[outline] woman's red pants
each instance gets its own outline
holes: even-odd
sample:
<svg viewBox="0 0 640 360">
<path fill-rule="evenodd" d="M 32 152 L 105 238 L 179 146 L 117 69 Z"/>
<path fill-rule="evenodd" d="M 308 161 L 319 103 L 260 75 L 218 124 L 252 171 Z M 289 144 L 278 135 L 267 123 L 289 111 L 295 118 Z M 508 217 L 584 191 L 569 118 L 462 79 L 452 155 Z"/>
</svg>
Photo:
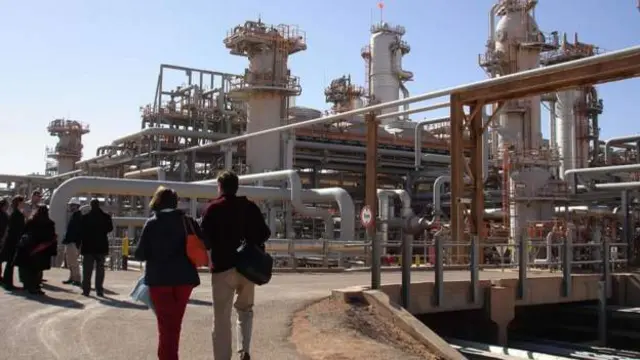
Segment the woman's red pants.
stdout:
<svg viewBox="0 0 640 360">
<path fill-rule="evenodd" d="M 159 337 L 158 350 L 158 360 L 178 360 L 181 326 L 186 307 L 194 286 L 188 285 L 181 286 L 153 286 L 149 287 L 151 299 L 156 313 Z"/>
</svg>

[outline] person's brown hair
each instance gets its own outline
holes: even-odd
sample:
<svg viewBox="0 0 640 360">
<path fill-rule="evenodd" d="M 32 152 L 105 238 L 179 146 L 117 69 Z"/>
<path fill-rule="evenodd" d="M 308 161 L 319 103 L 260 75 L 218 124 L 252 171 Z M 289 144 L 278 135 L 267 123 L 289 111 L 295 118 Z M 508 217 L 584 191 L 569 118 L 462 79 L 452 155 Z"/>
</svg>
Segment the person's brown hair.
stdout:
<svg viewBox="0 0 640 360">
<path fill-rule="evenodd" d="M 237 192 L 239 187 L 239 180 L 237 175 L 234 172 L 226 170 L 219 174 L 217 178 L 217 181 L 220 187 L 224 194 L 225 195 L 235 196 Z"/>
<path fill-rule="evenodd" d="M 161 186 L 156 190 L 150 202 L 150 209 L 154 211 L 158 211 L 166 209 L 173 209 L 177 208 L 178 202 L 178 198 L 177 193 L 172 189 Z"/>
<path fill-rule="evenodd" d="M 24 197 L 20 195 L 17 195 L 13 197 L 11 201 L 11 208 L 13 209 L 17 209 L 20 204 L 24 202 Z"/>
</svg>

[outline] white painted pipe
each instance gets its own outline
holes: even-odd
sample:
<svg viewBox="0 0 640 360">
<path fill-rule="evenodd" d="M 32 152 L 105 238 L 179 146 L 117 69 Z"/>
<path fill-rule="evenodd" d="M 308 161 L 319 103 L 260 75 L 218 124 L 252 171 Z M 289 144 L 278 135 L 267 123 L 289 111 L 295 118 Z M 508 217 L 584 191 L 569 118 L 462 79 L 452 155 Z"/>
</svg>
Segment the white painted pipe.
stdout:
<svg viewBox="0 0 640 360">
<path fill-rule="evenodd" d="M 92 177 L 76 177 L 65 181 L 55 190 L 51 198 L 50 207 L 50 212 L 56 224 L 56 231 L 59 237 L 63 237 L 66 230 L 66 207 L 68 202 L 74 195 L 82 193 L 105 193 L 121 195 L 151 196 L 157 189 L 160 183 L 156 181 Z M 338 205 L 342 219 L 340 240 L 351 241 L 355 238 L 355 210 L 353 201 L 348 193 L 343 188 L 308 189 L 302 192 L 302 199 L 306 201 L 325 201 L 329 198 L 333 198 Z M 217 196 L 217 188 L 211 185 L 176 182 L 163 182 L 162 184 L 175 190 L 181 197 L 200 198 L 211 198 Z M 261 200 L 287 200 L 291 193 L 285 189 L 260 187 L 241 186 L 237 194 Z"/>
<path fill-rule="evenodd" d="M 130 179 L 141 179 L 151 175 L 155 175 L 158 180 L 164 180 L 165 176 L 165 170 L 161 167 L 154 167 L 150 168 L 139 170 L 130 171 L 123 174 L 123 178 Z"/>
<path fill-rule="evenodd" d="M 296 170 L 284 170 L 254 174 L 242 175 L 238 177 L 240 184 L 250 184 L 259 181 L 269 181 L 288 180 L 290 189 L 290 200 L 294 209 L 302 215 L 306 217 L 319 217 L 323 219 L 325 223 L 325 237 L 333 240 L 333 217 L 329 211 L 324 209 L 313 207 L 309 207 L 304 204 L 301 197 L 302 186 L 300 178 Z M 218 180 L 206 180 L 193 182 L 197 184 L 215 184 Z"/>
<path fill-rule="evenodd" d="M 0 183 L 7 182 L 32 182 L 38 184 L 45 184 L 50 183 L 56 180 L 60 180 L 75 175 L 80 174 L 84 171 L 80 170 L 74 170 L 65 173 L 52 176 L 48 177 L 37 175 L 24 175 L 4 174 L 0 174 Z"/>
<path fill-rule="evenodd" d="M 116 139 L 112 141 L 111 145 L 116 146 L 126 142 L 136 140 L 146 136 L 166 136 L 185 137 L 212 140 L 221 140 L 230 137 L 230 135 L 219 133 L 207 132 L 191 130 L 186 130 L 169 128 L 151 127 Z"/>
</svg>

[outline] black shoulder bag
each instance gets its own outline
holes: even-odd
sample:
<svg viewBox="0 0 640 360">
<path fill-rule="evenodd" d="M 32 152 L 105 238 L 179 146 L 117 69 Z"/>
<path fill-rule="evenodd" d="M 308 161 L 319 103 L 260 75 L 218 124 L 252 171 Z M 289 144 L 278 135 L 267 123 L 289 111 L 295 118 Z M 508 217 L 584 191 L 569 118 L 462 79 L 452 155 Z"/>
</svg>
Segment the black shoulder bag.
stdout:
<svg viewBox="0 0 640 360">
<path fill-rule="evenodd" d="M 266 284 L 271 280 L 273 268 L 273 258 L 265 250 L 264 245 L 262 245 L 263 239 L 247 239 L 246 235 L 240 247 L 237 250 L 237 259 L 236 270 L 251 282 L 259 286 Z"/>
</svg>

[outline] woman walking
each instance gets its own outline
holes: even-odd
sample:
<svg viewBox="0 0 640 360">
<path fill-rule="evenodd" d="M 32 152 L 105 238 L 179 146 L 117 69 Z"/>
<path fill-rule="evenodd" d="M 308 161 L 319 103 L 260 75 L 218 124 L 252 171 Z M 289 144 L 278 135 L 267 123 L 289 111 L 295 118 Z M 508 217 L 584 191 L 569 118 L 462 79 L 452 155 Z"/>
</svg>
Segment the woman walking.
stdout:
<svg viewBox="0 0 640 360">
<path fill-rule="evenodd" d="M 16 258 L 16 264 L 19 268 L 24 287 L 30 294 L 37 295 L 44 295 L 44 293 L 40 288 L 43 276 L 43 271 L 51 268 L 51 260 L 57 253 L 57 242 L 54 222 L 50 219 L 47 205 L 40 205 L 35 208 L 31 218 L 27 221 L 24 231 L 24 235 L 19 246 Z"/>
<path fill-rule="evenodd" d="M 159 337 L 157 355 L 160 360 L 178 360 L 181 326 L 186 307 L 193 288 L 200 284 L 199 276 L 196 268 L 191 262 L 187 254 L 186 238 L 192 230 L 199 236 L 199 228 L 193 219 L 177 209 L 178 197 L 174 190 L 160 187 L 153 196 L 150 204 L 153 215 L 146 223 L 142 231 L 139 243 L 134 256 L 141 261 L 146 261 L 145 284 L 149 287 L 151 300 L 156 314 Z"/>
</svg>

